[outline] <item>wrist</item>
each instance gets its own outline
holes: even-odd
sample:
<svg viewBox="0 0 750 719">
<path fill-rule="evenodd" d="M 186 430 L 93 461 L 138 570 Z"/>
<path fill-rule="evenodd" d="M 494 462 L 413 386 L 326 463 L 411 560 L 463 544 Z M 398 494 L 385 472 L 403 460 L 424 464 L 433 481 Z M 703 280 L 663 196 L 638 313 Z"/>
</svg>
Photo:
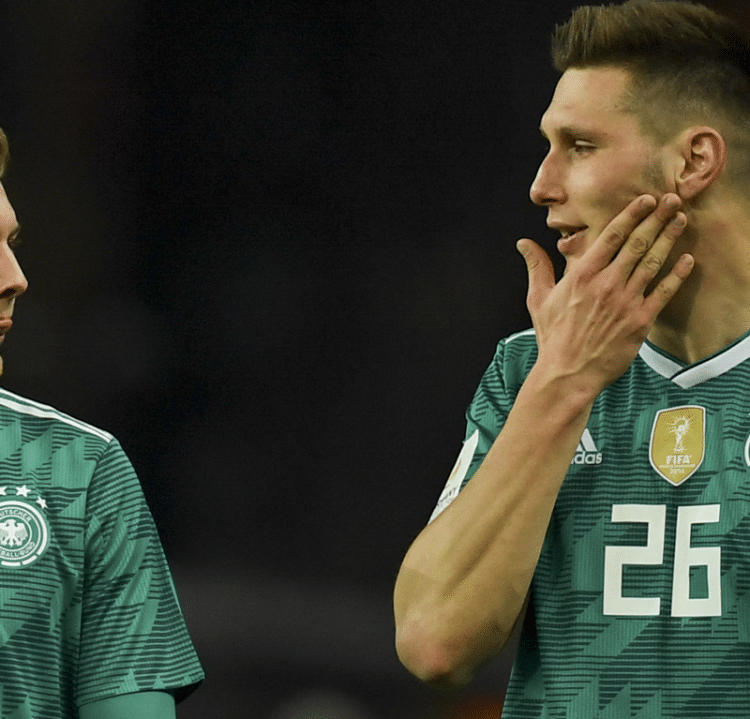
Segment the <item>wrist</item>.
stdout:
<svg viewBox="0 0 750 719">
<path fill-rule="evenodd" d="M 534 405 L 543 416 L 552 421 L 556 419 L 562 424 L 576 421 L 582 417 L 587 417 L 596 398 L 602 390 L 599 384 L 579 373 L 553 371 L 538 362 L 532 369 L 521 388 L 516 402 L 527 402 Z"/>
</svg>

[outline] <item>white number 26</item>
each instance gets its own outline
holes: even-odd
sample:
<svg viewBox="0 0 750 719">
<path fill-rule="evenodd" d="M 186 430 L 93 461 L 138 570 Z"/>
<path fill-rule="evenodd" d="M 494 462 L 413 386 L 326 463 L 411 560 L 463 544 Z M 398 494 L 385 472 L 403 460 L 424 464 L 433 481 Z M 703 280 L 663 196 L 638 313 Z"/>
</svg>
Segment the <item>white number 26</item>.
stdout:
<svg viewBox="0 0 750 719">
<path fill-rule="evenodd" d="M 678 507 L 672 589 L 671 615 L 678 617 L 721 616 L 721 547 L 691 547 L 692 525 L 718 522 L 720 518 L 720 504 Z M 660 611 L 660 597 L 622 597 L 622 577 L 624 565 L 662 565 L 666 526 L 666 505 L 645 505 L 624 504 L 612 506 L 612 522 L 646 523 L 648 527 L 646 546 L 605 546 L 605 565 L 603 611 L 605 615 L 636 615 L 641 616 L 658 615 Z M 706 566 L 708 582 L 708 596 L 704 598 L 690 598 L 690 569 L 699 566 Z"/>
</svg>

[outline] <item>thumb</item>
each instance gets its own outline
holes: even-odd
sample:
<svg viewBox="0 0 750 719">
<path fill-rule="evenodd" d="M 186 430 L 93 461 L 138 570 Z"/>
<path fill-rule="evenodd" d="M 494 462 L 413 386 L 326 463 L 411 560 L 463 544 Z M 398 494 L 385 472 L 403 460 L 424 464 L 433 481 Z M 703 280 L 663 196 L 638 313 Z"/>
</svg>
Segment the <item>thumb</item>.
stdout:
<svg viewBox="0 0 750 719">
<path fill-rule="evenodd" d="M 532 240 L 525 238 L 518 241 L 517 249 L 524 258 L 527 268 L 529 280 L 529 285 L 527 297 L 527 303 L 530 311 L 537 307 L 555 286 L 555 276 L 553 264 L 547 252 Z"/>
</svg>

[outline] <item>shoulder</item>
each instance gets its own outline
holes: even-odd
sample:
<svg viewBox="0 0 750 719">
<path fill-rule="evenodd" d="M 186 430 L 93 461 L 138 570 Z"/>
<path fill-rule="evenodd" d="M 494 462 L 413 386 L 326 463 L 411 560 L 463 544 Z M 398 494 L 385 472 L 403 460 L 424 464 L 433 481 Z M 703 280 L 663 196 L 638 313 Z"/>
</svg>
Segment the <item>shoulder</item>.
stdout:
<svg viewBox="0 0 750 719">
<path fill-rule="evenodd" d="M 508 413 L 517 393 L 536 360 L 537 352 L 536 334 L 532 328 L 509 336 L 499 342 L 496 348 L 494 356 L 482 377 L 469 409 L 471 415 L 479 416 L 488 411 L 504 416 Z"/>
<path fill-rule="evenodd" d="M 535 356 L 537 351 L 537 345 L 535 329 L 530 328 L 511 335 L 501 340 L 498 346 L 498 350 L 509 356 L 523 356 L 531 354 Z"/>
<path fill-rule="evenodd" d="M 18 395 L 4 389 L 0 389 L 0 423 L 8 424 L 15 422 L 27 426 L 35 426 L 40 433 L 52 429 L 58 429 L 74 435 L 81 435 L 108 445 L 113 442 L 114 438 L 110 433 L 73 417 L 50 406 Z"/>
<path fill-rule="evenodd" d="M 521 385 L 537 358 L 538 350 L 535 329 L 527 329 L 504 338 L 497 346 L 496 352 L 490 370 L 504 377 L 505 382 L 511 385 Z"/>
</svg>

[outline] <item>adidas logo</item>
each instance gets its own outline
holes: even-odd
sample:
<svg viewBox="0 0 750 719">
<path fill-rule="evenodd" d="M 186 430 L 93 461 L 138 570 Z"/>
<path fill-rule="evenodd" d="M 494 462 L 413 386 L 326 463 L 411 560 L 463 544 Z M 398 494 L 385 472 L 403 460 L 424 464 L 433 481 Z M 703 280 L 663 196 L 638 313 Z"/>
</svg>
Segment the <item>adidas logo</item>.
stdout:
<svg viewBox="0 0 750 719">
<path fill-rule="evenodd" d="M 570 465 L 597 465 L 602 463 L 603 459 L 602 453 L 598 451 L 588 427 L 584 431 L 573 458 Z"/>
</svg>

